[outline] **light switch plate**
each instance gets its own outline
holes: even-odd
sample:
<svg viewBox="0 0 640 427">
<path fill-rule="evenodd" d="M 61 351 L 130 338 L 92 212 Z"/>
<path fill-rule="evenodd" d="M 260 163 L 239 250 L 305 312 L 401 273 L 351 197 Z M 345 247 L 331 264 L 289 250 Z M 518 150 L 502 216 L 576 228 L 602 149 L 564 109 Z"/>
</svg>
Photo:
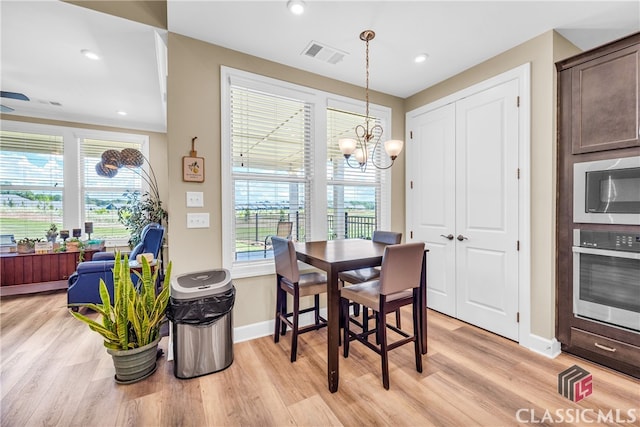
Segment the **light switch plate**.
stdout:
<svg viewBox="0 0 640 427">
<path fill-rule="evenodd" d="M 186 192 L 186 206 L 189 207 L 202 207 L 204 206 L 203 199 L 203 192 Z"/>
<path fill-rule="evenodd" d="M 187 213 L 187 228 L 209 228 L 210 221 L 209 220 L 209 213 Z"/>
</svg>

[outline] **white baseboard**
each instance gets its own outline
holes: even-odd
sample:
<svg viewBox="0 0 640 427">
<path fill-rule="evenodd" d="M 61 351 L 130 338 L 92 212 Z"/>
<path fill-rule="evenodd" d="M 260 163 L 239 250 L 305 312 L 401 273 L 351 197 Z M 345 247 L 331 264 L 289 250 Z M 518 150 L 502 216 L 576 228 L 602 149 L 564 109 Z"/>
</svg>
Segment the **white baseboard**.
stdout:
<svg viewBox="0 0 640 427">
<path fill-rule="evenodd" d="M 233 333 L 233 339 L 234 343 L 237 343 L 271 335 L 274 333 L 275 321 L 271 320 L 234 328 Z M 309 312 L 300 316 L 299 326 L 305 326 L 314 323 L 313 313 Z M 326 308 L 322 309 L 320 309 L 320 315 L 326 319 L 327 314 Z"/>
<path fill-rule="evenodd" d="M 561 352 L 561 344 L 556 338 L 550 339 L 543 338 L 534 334 L 530 334 L 526 340 L 520 342 L 520 344 L 532 351 L 547 357 L 550 358 L 554 358 L 558 356 Z"/>
</svg>

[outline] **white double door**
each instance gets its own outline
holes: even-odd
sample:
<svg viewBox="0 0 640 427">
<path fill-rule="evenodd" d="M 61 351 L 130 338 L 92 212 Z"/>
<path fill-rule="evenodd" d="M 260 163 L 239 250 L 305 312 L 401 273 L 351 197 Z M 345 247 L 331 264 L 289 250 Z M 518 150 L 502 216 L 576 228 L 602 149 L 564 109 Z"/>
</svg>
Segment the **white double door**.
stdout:
<svg viewBox="0 0 640 427">
<path fill-rule="evenodd" d="M 511 80 L 430 111 L 412 116 L 408 114 L 407 125 L 413 136 L 407 147 L 407 179 L 412 182 L 407 194 L 407 224 L 414 241 L 425 241 L 428 249 L 428 282 L 427 305 L 431 308 L 517 341 L 518 337 L 518 145 L 518 81 Z"/>
</svg>

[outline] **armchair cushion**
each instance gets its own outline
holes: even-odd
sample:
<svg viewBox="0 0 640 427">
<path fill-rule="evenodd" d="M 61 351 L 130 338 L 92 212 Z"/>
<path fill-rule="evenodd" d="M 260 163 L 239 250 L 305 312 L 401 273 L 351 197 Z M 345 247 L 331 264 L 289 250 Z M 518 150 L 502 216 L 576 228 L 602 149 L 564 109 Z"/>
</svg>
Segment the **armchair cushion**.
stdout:
<svg viewBox="0 0 640 427">
<path fill-rule="evenodd" d="M 113 252 L 95 252 L 92 257 L 92 261 L 100 261 L 111 260 L 115 260 L 115 253 Z"/>
</svg>

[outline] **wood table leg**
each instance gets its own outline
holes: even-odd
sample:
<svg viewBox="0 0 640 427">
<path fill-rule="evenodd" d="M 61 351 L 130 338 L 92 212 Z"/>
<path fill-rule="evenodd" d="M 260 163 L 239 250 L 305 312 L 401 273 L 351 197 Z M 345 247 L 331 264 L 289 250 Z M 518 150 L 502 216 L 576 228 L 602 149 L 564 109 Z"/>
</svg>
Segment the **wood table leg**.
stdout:
<svg viewBox="0 0 640 427">
<path fill-rule="evenodd" d="M 338 391 L 339 375 L 338 355 L 339 351 L 339 314 L 340 310 L 339 303 L 338 272 L 331 267 L 327 273 L 327 294 L 328 324 L 327 328 L 328 342 L 328 383 L 329 389 L 332 393 Z"/>
</svg>

